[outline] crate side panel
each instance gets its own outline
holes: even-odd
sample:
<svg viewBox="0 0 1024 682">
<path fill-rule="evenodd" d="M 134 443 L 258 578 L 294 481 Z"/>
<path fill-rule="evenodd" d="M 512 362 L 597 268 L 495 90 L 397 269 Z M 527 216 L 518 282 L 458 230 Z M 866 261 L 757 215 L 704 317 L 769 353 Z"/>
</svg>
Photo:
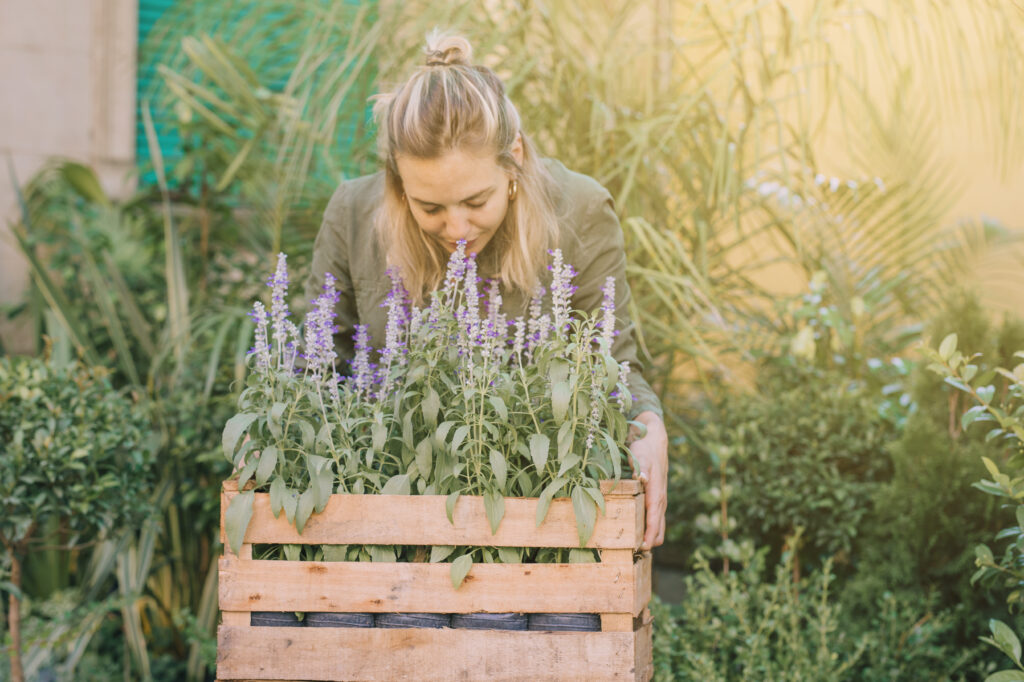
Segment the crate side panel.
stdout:
<svg viewBox="0 0 1024 682">
<path fill-rule="evenodd" d="M 635 569 L 632 565 L 600 564 L 475 564 L 459 589 L 452 588 L 449 564 L 328 562 L 248 561 L 225 555 L 219 563 L 219 606 L 222 611 L 425 612 L 450 613 L 495 612 L 541 612 L 576 613 L 631 612 L 636 601 Z"/>
<path fill-rule="evenodd" d="M 218 633 L 218 656 L 217 677 L 221 680 L 258 680 L 365 681 L 409 679 L 424 680 L 566 680 L 583 682 L 637 679 L 636 633 L 558 633 L 415 629 L 279 628 L 239 628 L 222 626 Z"/>
<path fill-rule="evenodd" d="M 537 500 L 511 497 L 505 501 L 505 515 L 496 534 L 492 534 L 481 497 L 463 497 L 457 502 L 453 516 L 454 524 L 447 520 L 444 496 L 333 495 L 322 513 L 313 515 L 300 535 L 283 515 L 275 519 L 270 509 L 269 494 L 255 494 L 253 515 L 245 536 L 246 543 L 450 545 L 474 545 L 520 547 L 577 547 L 578 540 L 572 504 L 568 499 L 557 499 L 551 503 L 547 517 L 540 527 L 536 526 Z M 629 497 L 609 497 L 606 501 L 606 514 L 598 516 L 593 535 L 586 546 L 594 548 L 631 549 L 638 547 L 642 539 L 643 523 L 643 496 Z M 237 492 L 225 490 L 222 500 L 223 508 Z"/>
</svg>

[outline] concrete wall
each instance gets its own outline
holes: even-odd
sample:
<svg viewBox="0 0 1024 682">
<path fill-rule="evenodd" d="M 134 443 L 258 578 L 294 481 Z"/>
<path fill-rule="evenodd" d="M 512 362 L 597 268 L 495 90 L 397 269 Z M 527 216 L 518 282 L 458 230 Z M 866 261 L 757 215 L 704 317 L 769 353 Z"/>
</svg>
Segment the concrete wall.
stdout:
<svg viewBox="0 0 1024 682">
<path fill-rule="evenodd" d="M 130 191 L 134 161 L 137 24 L 137 0 L 0 0 L 0 219 L 0 305 L 19 301 L 28 283 L 28 269 L 11 237 L 9 224 L 18 214 L 8 160 L 12 163 L 19 183 L 23 184 L 51 157 L 66 157 L 95 167 L 107 191 L 117 196 Z M 0 335 L 9 352 L 26 352 L 33 342 L 24 323 L 13 325 L 0 318 Z"/>
</svg>

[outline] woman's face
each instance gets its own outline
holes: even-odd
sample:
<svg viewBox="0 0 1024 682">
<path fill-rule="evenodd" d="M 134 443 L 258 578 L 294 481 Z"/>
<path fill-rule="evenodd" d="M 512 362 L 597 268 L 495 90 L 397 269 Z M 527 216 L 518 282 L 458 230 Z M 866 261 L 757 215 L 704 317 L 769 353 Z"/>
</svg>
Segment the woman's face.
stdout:
<svg viewBox="0 0 1024 682">
<path fill-rule="evenodd" d="M 508 193 L 512 175 L 498 164 L 493 152 L 484 153 L 473 149 L 459 149 L 431 159 L 405 156 L 396 156 L 396 162 L 410 209 L 418 225 L 450 252 L 455 251 L 458 240 L 466 240 L 466 253 L 480 253 L 503 223 L 509 204 Z M 521 163 L 522 155 L 521 145 L 518 141 L 512 151 L 514 157 Z"/>
</svg>

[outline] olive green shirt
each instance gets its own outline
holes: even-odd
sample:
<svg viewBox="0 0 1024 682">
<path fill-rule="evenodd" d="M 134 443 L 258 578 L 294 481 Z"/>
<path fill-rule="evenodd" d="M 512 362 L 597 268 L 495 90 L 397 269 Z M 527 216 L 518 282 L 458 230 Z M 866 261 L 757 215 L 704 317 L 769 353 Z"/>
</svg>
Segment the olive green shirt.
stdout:
<svg viewBox="0 0 1024 682">
<path fill-rule="evenodd" d="M 614 339 L 612 353 L 619 362 L 628 361 L 630 369 L 628 384 L 634 401 L 629 418 L 647 410 L 663 415 L 659 400 L 642 374 L 643 366 L 638 359 L 634 326 L 628 315 L 630 292 L 625 276 L 626 263 L 623 234 L 609 192 L 592 178 L 569 170 L 558 161 L 546 159 L 545 164 L 557 187 L 553 195 L 562 230 L 558 238 L 564 261 L 578 272 L 572 283 L 577 287 L 572 299 L 572 308 L 584 311 L 600 311 L 603 299 L 602 288 L 608 275 L 614 277 L 618 335 Z M 336 308 L 338 328 L 335 337 L 340 372 L 346 373 L 347 365 L 354 355 L 354 324 L 367 324 L 371 345 L 379 349 L 384 341 L 387 314 L 382 305 L 392 285 L 386 271 L 386 253 L 375 234 L 373 214 L 382 201 L 384 186 L 383 172 L 344 181 L 331 198 L 314 246 L 312 268 L 306 283 L 306 300 L 311 300 L 321 292 L 326 271 L 336 277 L 340 298 Z M 510 319 L 526 315 L 530 296 L 511 287 L 501 286 L 502 312 Z M 546 270 L 540 276 L 542 286 L 550 290 L 551 273 Z M 487 278 L 491 273 L 480 271 L 480 276 Z"/>
</svg>

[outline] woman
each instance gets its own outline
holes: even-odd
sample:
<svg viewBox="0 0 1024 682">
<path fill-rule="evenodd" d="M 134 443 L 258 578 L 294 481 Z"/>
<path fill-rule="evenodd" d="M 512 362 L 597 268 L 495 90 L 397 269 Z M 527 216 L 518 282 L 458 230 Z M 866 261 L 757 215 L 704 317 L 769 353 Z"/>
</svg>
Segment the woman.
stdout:
<svg viewBox="0 0 1024 682">
<path fill-rule="evenodd" d="M 667 480 L 667 438 L 658 399 L 640 373 L 633 326 L 626 313 L 629 297 L 622 232 L 608 192 L 593 179 L 570 171 L 557 161 L 539 158 L 497 76 L 487 67 L 471 64 L 471 45 L 462 37 L 428 36 L 426 63 L 393 92 L 376 96 L 375 112 L 384 171 L 344 182 L 330 200 L 314 248 L 312 271 L 305 285 L 309 299 L 319 292 L 327 272 L 335 276 L 341 293 L 335 339 L 341 360 L 353 358 L 353 325 L 367 324 L 372 343 L 383 342 L 386 314 L 381 305 L 392 285 L 385 270 L 396 266 L 413 301 L 419 303 L 441 283 L 449 255 L 463 239 L 468 253 L 476 253 L 480 276 L 498 278 L 508 320 L 525 313 L 534 288 L 550 284 L 548 249 L 561 247 L 565 261 L 578 270 L 572 306 L 583 311 L 600 309 L 603 283 L 609 275 L 616 279 L 617 334 L 612 355 L 631 366 L 629 383 L 634 402 L 631 418 L 645 425 L 647 433 L 629 445 L 639 465 L 633 475 L 647 481 L 645 550 L 663 543 Z"/>
</svg>

